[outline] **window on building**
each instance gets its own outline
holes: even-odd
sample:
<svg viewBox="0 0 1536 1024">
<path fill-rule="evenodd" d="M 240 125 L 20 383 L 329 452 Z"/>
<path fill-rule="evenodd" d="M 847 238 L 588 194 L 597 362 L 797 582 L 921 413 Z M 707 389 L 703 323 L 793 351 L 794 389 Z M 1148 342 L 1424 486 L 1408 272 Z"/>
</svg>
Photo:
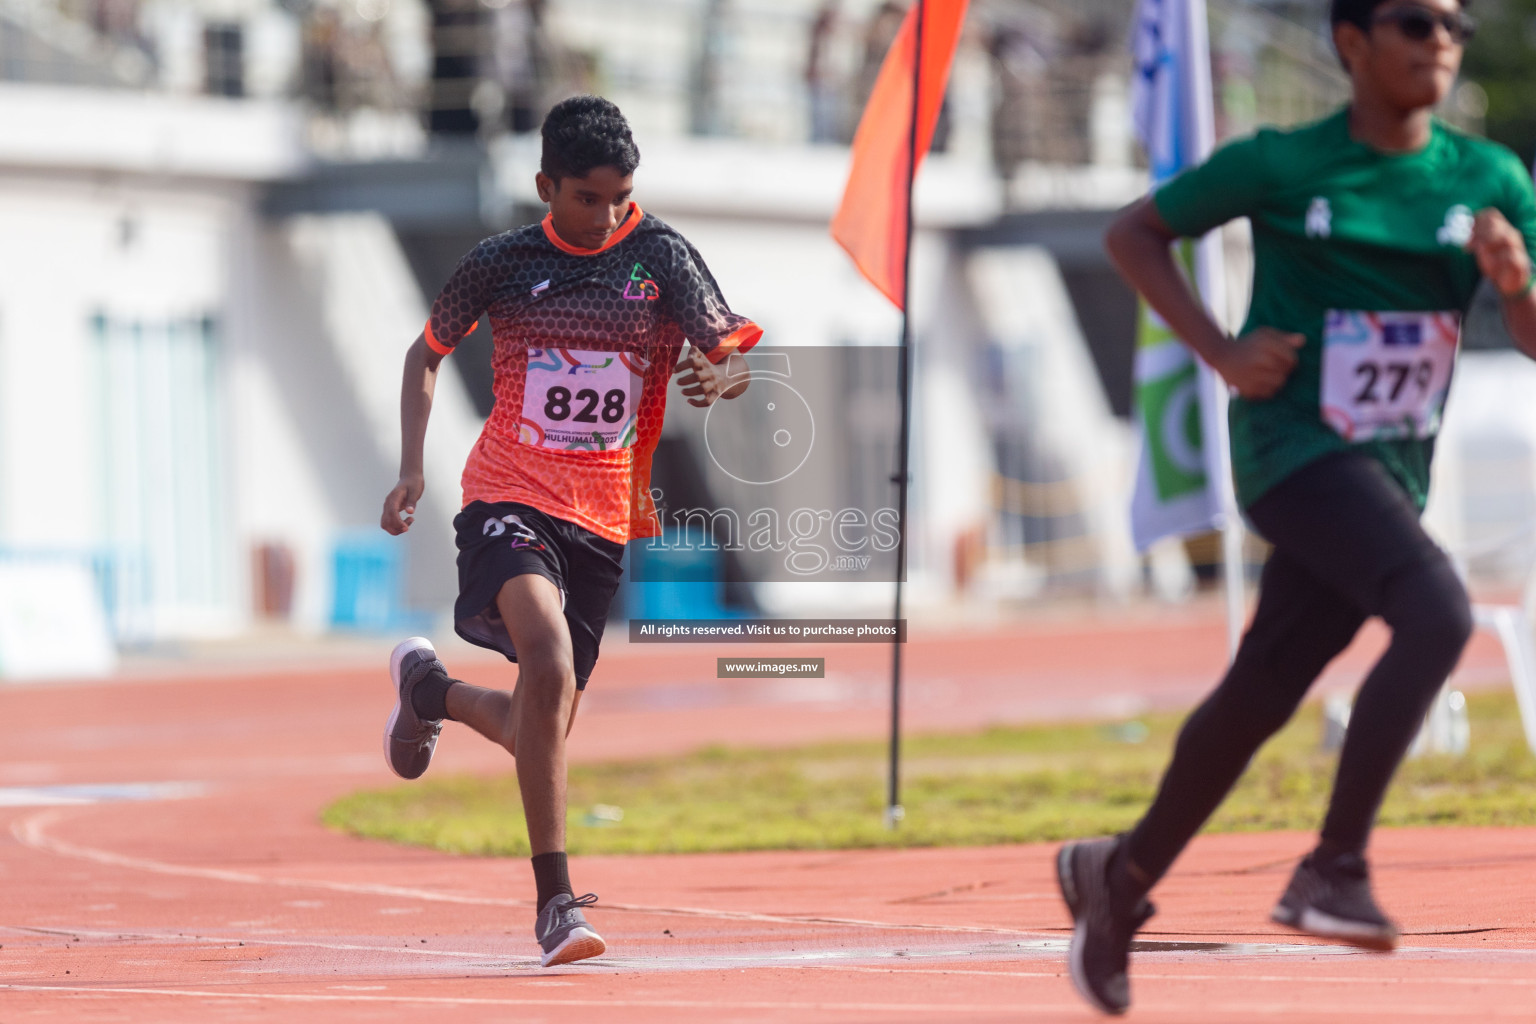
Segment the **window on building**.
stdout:
<svg viewBox="0 0 1536 1024">
<path fill-rule="evenodd" d="M 209 23 L 204 30 L 205 72 L 205 90 L 209 95 L 233 97 L 244 97 L 243 28 L 237 23 Z"/>
</svg>

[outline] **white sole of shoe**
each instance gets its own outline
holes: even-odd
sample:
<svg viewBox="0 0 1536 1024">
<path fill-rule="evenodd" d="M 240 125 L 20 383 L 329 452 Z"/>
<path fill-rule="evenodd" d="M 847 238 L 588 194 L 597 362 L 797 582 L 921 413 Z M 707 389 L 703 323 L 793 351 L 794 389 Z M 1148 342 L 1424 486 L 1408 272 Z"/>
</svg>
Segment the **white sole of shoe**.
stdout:
<svg viewBox="0 0 1536 1024">
<path fill-rule="evenodd" d="M 1336 917 L 1311 907 L 1305 907 L 1298 913 L 1280 904 L 1271 912 L 1271 920 L 1278 924 L 1316 937 L 1333 939 L 1366 949 L 1382 952 L 1390 952 L 1396 949 L 1400 937 L 1396 929 L 1386 929 L 1356 921 Z"/>
<path fill-rule="evenodd" d="M 391 737 L 400 715 L 402 707 L 401 685 L 401 667 L 404 657 L 413 651 L 426 650 L 435 657 L 435 649 L 428 639 L 420 637 L 411 637 L 397 645 L 392 652 L 389 665 L 390 677 L 396 693 L 396 701 L 386 723 L 382 741 L 384 758 L 387 766 L 399 777 L 407 778 L 395 770 L 390 754 Z"/>
<path fill-rule="evenodd" d="M 589 929 L 578 927 L 572 930 L 554 950 L 541 954 L 541 966 L 546 967 L 556 966 L 598 956 L 606 951 L 606 944 L 601 937 Z"/>
<path fill-rule="evenodd" d="M 1086 922 L 1079 922 L 1075 926 L 1069 954 L 1069 973 L 1074 986 L 1080 995 L 1098 1011 L 1109 1016 L 1120 1016 L 1126 1013 L 1127 1008 L 1118 1008 L 1104 1004 L 1097 996 L 1087 981 L 1085 966 L 1082 960 L 1086 926 Z"/>
<path fill-rule="evenodd" d="M 1101 1002 L 1088 983 L 1083 958 L 1086 925 L 1086 921 L 1078 917 L 1078 906 L 1080 899 L 1073 877 L 1071 846 L 1066 846 L 1058 853 L 1057 866 L 1058 883 L 1065 901 L 1074 918 L 1073 938 L 1069 948 L 1069 975 L 1080 996 L 1101 1013 L 1112 1016 L 1123 1015 L 1127 1009 L 1108 1006 Z"/>
</svg>

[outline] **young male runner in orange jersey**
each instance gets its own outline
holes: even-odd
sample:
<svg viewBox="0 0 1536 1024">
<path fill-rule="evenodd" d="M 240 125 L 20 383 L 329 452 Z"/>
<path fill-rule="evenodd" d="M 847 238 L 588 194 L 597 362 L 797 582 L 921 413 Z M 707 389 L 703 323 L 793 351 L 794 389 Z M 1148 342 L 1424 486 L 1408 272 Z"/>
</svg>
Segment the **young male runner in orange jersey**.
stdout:
<svg viewBox="0 0 1536 1024">
<path fill-rule="evenodd" d="M 650 460 L 659 439 L 670 378 L 676 372 L 691 405 L 704 406 L 746 390 L 745 364 L 733 356 L 756 344 L 762 329 L 731 312 L 701 257 L 683 237 L 630 200 L 639 153 L 619 108 L 604 99 L 584 95 L 552 108 L 542 127 L 543 151 L 536 187 L 550 210 L 542 222 L 488 238 L 465 256 L 435 301 L 426 328 L 406 353 L 402 393 L 401 478 L 385 499 L 381 526 L 395 536 L 409 530 L 424 486 L 423 442 L 440 360 L 486 315 L 493 329 L 495 406 L 462 472 L 463 510 L 455 519 L 460 587 L 454 613 L 456 633 L 519 664 L 519 680 L 511 694 L 449 678 L 428 639 L 410 638 L 395 648 L 389 665 L 398 700 L 384 732 L 386 760 L 401 778 L 418 778 L 428 767 L 443 720 L 459 720 L 514 755 L 533 857 L 538 909 L 535 931 L 545 967 L 599 955 L 606 945 L 581 913 L 597 896 L 575 897 L 568 876 L 565 849 L 567 735 L 597 656 L 626 541 L 660 532 L 649 488 Z"/>
</svg>

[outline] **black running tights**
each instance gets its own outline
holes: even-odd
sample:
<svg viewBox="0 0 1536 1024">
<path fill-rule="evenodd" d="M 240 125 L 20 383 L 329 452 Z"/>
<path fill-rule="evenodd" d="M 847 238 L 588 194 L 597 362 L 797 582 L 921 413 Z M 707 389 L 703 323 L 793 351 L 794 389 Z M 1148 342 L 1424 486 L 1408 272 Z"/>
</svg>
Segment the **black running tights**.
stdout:
<svg viewBox="0 0 1536 1024">
<path fill-rule="evenodd" d="M 1468 597 L 1446 556 L 1422 530 L 1416 507 L 1380 463 L 1359 453 L 1333 455 L 1301 469 L 1258 500 L 1248 510 L 1253 525 L 1276 546 L 1262 574 L 1257 610 L 1223 682 L 1183 724 L 1171 763 L 1150 809 L 1129 836 L 1126 853 L 1149 885 L 1159 879 L 1232 788 L 1258 748 L 1289 720 L 1316 677 L 1350 642 L 1368 616 L 1380 616 L 1392 630 L 1392 642 L 1360 687 L 1342 751 L 1322 838 L 1333 847 L 1363 852 L 1384 793 L 1437 693 L 1457 661 L 1472 629 Z"/>
</svg>

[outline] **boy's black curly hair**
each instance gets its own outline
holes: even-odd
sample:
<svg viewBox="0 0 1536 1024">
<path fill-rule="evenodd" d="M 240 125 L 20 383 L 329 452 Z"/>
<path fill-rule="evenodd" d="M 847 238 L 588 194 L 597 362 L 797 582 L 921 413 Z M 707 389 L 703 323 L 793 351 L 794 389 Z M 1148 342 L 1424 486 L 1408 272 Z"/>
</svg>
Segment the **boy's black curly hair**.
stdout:
<svg viewBox="0 0 1536 1024">
<path fill-rule="evenodd" d="M 1388 0 L 1331 0 L 1330 15 L 1330 24 L 1335 25 L 1346 22 L 1351 23 L 1363 29 L 1369 29 L 1372 17 L 1376 9 L 1384 4 Z M 1461 0 L 1460 6 L 1464 9 L 1469 6 L 1471 0 Z"/>
<path fill-rule="evenodd" d="M 616 105 L 600 97 L 587 95 L 569 98 L 555 105 L 548 113 L 541 128 L 542 146 L 541 171 L 558 184 L 565 176 L 584 178 L 597 166 L 611 166 L 626 176 L 634 172 L 641 159 L 628 123 Z"/>
</svg>

